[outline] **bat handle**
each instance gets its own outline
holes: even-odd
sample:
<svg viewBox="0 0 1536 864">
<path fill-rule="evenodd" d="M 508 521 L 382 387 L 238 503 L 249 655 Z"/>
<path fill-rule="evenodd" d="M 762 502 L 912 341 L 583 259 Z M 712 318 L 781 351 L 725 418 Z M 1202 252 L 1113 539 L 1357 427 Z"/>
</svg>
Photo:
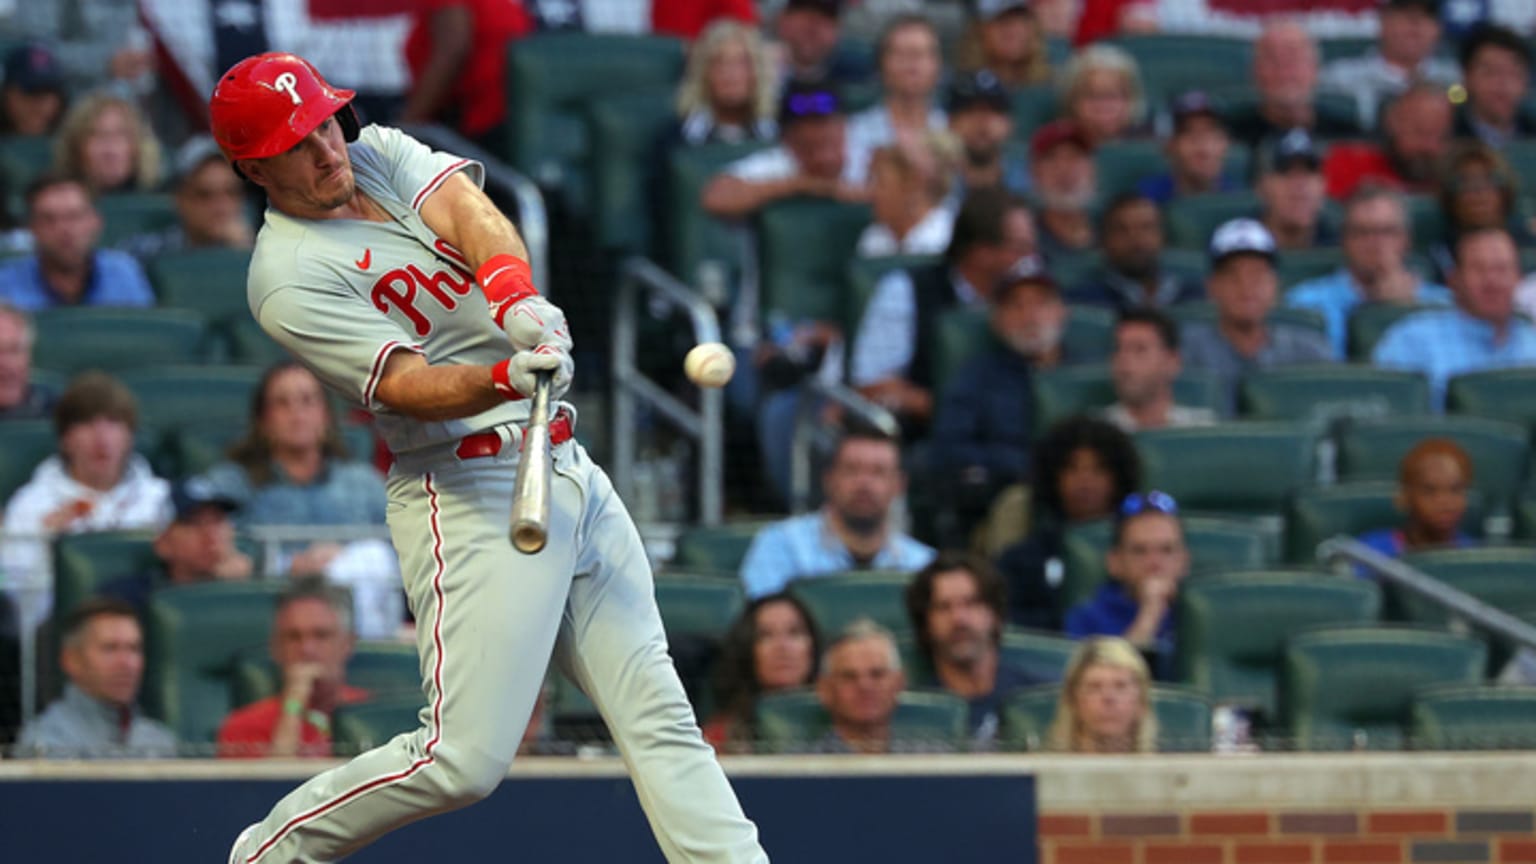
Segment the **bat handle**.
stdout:
<svg viewBox="0 0 1536 864">
<path fill-rule="evenodd" d="M 549 404 L 552 372 L 538 372 L 528 421 L 522 437 L 521 453 L 515 479 L 510 534 L 511 543 L 521 552 L 531 555 L 541 551 L 547 540 L 550 505 L 549 497 L 552 478 L 552 460 L 549 425 Z"/>
</svg>

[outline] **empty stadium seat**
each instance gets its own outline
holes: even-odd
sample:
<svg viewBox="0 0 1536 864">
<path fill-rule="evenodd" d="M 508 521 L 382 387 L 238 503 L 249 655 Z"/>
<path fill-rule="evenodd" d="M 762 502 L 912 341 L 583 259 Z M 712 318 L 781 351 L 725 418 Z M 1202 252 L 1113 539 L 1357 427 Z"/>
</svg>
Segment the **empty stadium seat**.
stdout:
<svg viewBox="0 0 1536 864">
<path fill-rule="evenodd" d="M 25 136 L 19 135 L 0 136 L 0 176 L 4 182 L 4 187 L 11 195 L 20 195 L 32 181 L 52 164 L 54 140 L 50 135 Z"/>
<path fill-rule="evenodd" d="M 1337 535 L 1357 536 L 1371 530 L 1398 526 L 1405 517 L 1396 504 L 1398 483 L 1385 481 L 1359 481 L 1303 489 L 1297 492 L 1287 509 L 1284 548 L 1285 560 L 1300 564 L 1310 564 L 1316 562 L 1316 548 L 1321 542 Z M 1482 533 L 1481 496 L 1469 489 L 1469 506 L 1462 528 L 1475 536 Z"/>
<path fill-rule="evenodd" d="M 752 520 L 712 526 L 699 525 L 690 527 L 678 537 L 670 566 L 687 572 L 712 574 L 734 579 L 738 577 L 742 562 L 755 536 L 771 522 L 766 520 Z"/>
<path fill-rule="evenodd" d="M 1164 752 L 1194 752 L 1209 751 L 1211 747 L 1211 703 L 1205 696 L 1185 688 L 1167 685 L 1153 685 L 1151 696 L 1151 705 L 1159 727 L 1157 749 Z M 1050 727 L 1054 720 L 1061 694 L 1061 686 L 1045 685 L 1021 691 L 1008 698 L 1002 708 L 1001 740 L 1005 749 L 1042 751 L 1047 748 Z"/>
<path fill-rule="evenodd" d="M 396 736 L 416 729 L 421 723 L 420 714 L 425 705 L 425 699 L 418 693 L 415 697 L 407 696 L 388 697 L 339 707 L 333 716 L 333 752 L 339 756 L 349 756 L 380 746 Z"/>
<path fill-rule="evenodd" d="M 1213 82 L 1240 79 L 1247 75 L 1252 63 L 1252 45 L 1244 40 L 1215 36 L 1153 33 L 1116 36 L 1112 42 L 1125 49 L 1136 59 L 1149 103 L 1155 106 L 1166 105 L 1183 92 L 1194 89 L 1208 90 Z"/>
<path fill-rule="evenodd" d="M 200 313 L 210 322 L 249 317 L 251 313 L 247 298 L 247 276 L 251 255 L 250 251 L 239 249 L 209 248 L 160 253 L 148 262 L 146 269 L 162 307 L 185 309 Z"/>
<path fill-rule="evenodd" d="M 38 464 L 57 452 L 56 435 L 52 420 L 13 420 L 0 423 L 0 494 L 5 502 L 23 485 L 30 479 Z"/>
<path fill-rule="evenodd" d="M 1436 307 L 1385 303 L 1367 303 L 1357 306 L 1350 314 L 1347 321 L 1347 342 L 1349 359 L 1362 362 L 1369 362 L 1375 346 L 1389 328 L 1403 318 L 1421 311 L 1427 311 Z"/>
<path fill-rule="evenodd" d="M 660 89 L 593 99 L 587 107 L 587 120 L 591 135 L 591 154 L 587 168 L 591 181 L 593 229 L 602 248 L 628 253 L 649 254 L 653 243 L 652 228 L 661 212 L 654 204 L 660 141 L 669 125 L 676 121 L 674 87 Z"/>
<path fill-rule="evenodd" d="M 158 559 L 153 550 L 154 533 L 141 531 L 108 531 L 60 535 L 53 544 L 54 578 L 54 620 L 59 622 L 82 601 L 97 594 L 105 587 L 116 580 L 129 578 L 158 566 Z"/>
<path fill-rule="evenodd" d="M 1479 416 L 1520 424 L 1528 430 L 1536 430 L 1536 368 L 1516 368 L 1463 374 L 1450 378 L 1446 393 L 1446 409 L 1449 413 Z"/>
<path fill-rule="evenodd" d="M 963 749 L 968 732 L 968 706 L 964 700 L 946 693 L 907 690 L 901 693 L 891 724 L 892 752 Z M 830 732 L 830 720 L 813 689 L 765 694 L 758 701 L 756 708 L 757 731 L 764 752 L 775 753 L 804 752 L 810 750 Z"/>
<path fill-rule="evenodd" d="M 263 372 L 260 368 L 249 366 L 220 366 L 216 367 L 183 365 L 139 368 L 122 373 L 121 379 L 138 399 L 142 424 L 167 430 L 185 422 L 224 420 L 241 430 L 251 417 L 252 399 Z"/>
<path fill-rule="evenodd" d="M 1252 372 L 1244 377 L 1239 387 L 1239 411 L 1245 417 L 1261 420 L 1298 420 L 1310 422 L 1326 422 L 1349 417 L 1377 417 L 1391 415 L 1418 415 L 1430 413 L 1428 381 L 1419 373 L 1340 364 L 1289 366 Z"/>
<path fill-rule="evenodd" d="M 1436 685 L 1475 684 L 1482 680 L 1487 650 L 1479 640 L 1440 632 L 1406 628 L 1327 628 L 1298 635 L 1288 641 L 1281 676 L 1281 710 L 1284 727 L 1300 749 L 1398 749 L 1404 744 L 1413 698 L 1419 690 Z"/>
<path fill-rule="evenodd" d="M 1216 703 L 1235 704 L 1273 717 L 1276 709 L 1276 684 L 1286 639 L 1307 629 L 1327 625 L 1366 624 L 1377 620 L 1381 606 L 1380 590 L 1369 580 L 1333 577 L 1305 571 L 1268 571 L 1195 579 L 1181 588 L 1177 614 L 1177 679 L 1208 695 Z"/>
<path fill-rule="evenodd" d="M 766 148 L 764 144 L 756 142 L 710 144 L 673 150 L 667 165 L 666 199 L 664 203 L 666 237 L 663 247 L 667 269 L 686 284 L 698 285 L 701 264 L 708 262 L 726 269 L 728 278 L 738 275 L 742 257 L 746 249 L 746 237 L 740 226 L 715 218 L 704 211 L 700 203 L 701 194 L 710 180 L 729 164 Z"/>
<path fill-rule="evenodd" d="M 118 374 L 126 370 L 151 366 L 198 363 L 202 360 L 205 347 L 205 323 L 202 316 L 189 310 L 150 308 L 70 307 L 41 311 L 35 315 L 37 341 L 34 348 L 34 362 L 45 368 L 72 373 L 94 368 Z"/>
<path fill-rule="evenodd" d="M 1536 608 L 1536 546 L 1497 546 L 1426 551 L 1405 555 L 1403 561 L 1450 587 L 1455 588 L 1501 610 Z M 1389 589 L 1402 612 L 1413 622 L 1444 626 L 1450 617 L 1444 608 L 1411 592 Z"/>
<path fill-rule="evenodd" d="M 1190 554 L 1192 575 L 1251 570 L 1270 562 L 1265 537 L 1261 530 L 1245 520 L 1184 516 L 1183 521 L 1186 544 Z M 1058 594 L 1063 611 L 1089 598 L 1108 577 L 1103 560 L 1112 536 L 1108 521 L 1068 528 L 1063 543 L 1064 578 Z"/>
<path fill-rule="evenodd" d="M 1064 365 L 1052 369 L 1038 370 L 1031 376 L 1035 429 L 1037 434 L 1042 433 L 1057 421 L 1081 413 L 1095 413 L 1114 403 L 1116 399 L 1109 367 L 1104 365 Z M 1186 369 L 1174 383 L 1174 396 L 1177 404 L 1218 410 L 1223 400 L 1223 390 L 1220 379 L 1207 369 Z"/>
<path fill-rule="evenodd" d="M 232 363 L 265 367 L 293 359 L 290 355 L 264 332 L 254 319 L 248 316 L 243 316 L 222 323 L 217 332 L 227 348 L 229 358 Z"/>
<path fill-rule="evenodd" d="M 414 645 L 391 642 L 364 642 L 357 643 L 346 667 L 346 684 L 370 691 L 370 700 L 402 698 L 422 703 L 422 679 L 418 654 Z M 266 649 L 252 649 L 239 658 L 234 665 L 231 696 L 234 706 L 245 705 L 278 694 L 281 683 L 281 675 Z"/>
<path fill-rule="evenodd" d="M 118 245 L 128 238 L 138 234 L 160 232 L 175 225 L 178 220 L 173 200 L 169 195 L 161 193 L 129 193 L 97 196 L 94 203 L 104 223 L 99 243 L 107 248 Z"/>
<path fill-rule="evenodd" d="M 1415 748 L 1429 750 L 1493 750 L 1536 749 L 1536 688 L 1475 686 L 1436 688 L 1417 693 L 1412 706 L 1411 742 Z"/>
<path fill-rule="evenodd" d="M 662 575 L 655 579 L 656 599 L 669 639 L 683 635 L 704 636 L 718 640 L 740 612 L 744 604 L 742 590 L 738 582 L 711 578 L 696 578 Z"/>
<path fill-rule="evenodd" d="M 1508 505 L 1524 480 L 1528 455 L 1528 436 L 1523 428 L 1509 423 L 1477 417 L 1448 416 L 1444 417 L 1407 417 L 1350 423 L 1339 436 L 1337 467 L 1340 480 L 1396 478 L 1401 458 L 1422 439 L 1430 437 L 1445 437 L 1454 440 L 1467 451 L 1474 465 L 1474 486 L 1482 491 L 1487 508 L 1494 513 Z"/>
<path fill-rule="evenodd" d="M 1049 122 L 1058 115 L 1058 104 L 1056 88 L 1050 83 L 1016 88 L 1011 93 L 1011 114 L 1016 135 L 1027 139 L 1039 127 Z"/>
<path fill-rule="evenodd" d="M 1027 676 L 1038 681 L 1059 681 L 1064 676 L 1067 664 L 1077 645 L 1076 641 L 1054 633 L 1015 628 L 1009 628 L 1004 631 L 1000 654 L 1000 663 L 1021 671 Z"/>
<path fill-rule="evenodd" d="M 906 585 L 910 582 L 911 574 L 903 572 L 881 571 L 856 572 L 798 579 L 790 583 L 789 590 L 809 608 L 824 640 L 830 642 L 857 618 L 869 618 L 899 635 L 910 629 L 903 598 Z"/>
<path fill-rule="evenodd" d="M 1319 247 L 1306 249 L 1284 250 L 1278 254 L 1275 265 L 1280 284 L 1285 289 L 1304 281 L 1329 274 L 1343 266 L 1343 256 L 1342 249 L 1338 247 Z"/>
<path fill-rule="evenodd" d="M 846 273 L 860 235 L 871 219 L 868 206 L 813 198 L 798 198 L 774 203 L 757 213 L 759 287 L 760 301 L 765 321 L 781 315 L 790 322 L 813 320 L 842 323 L 847 310 Z"/>
<path fill-rule="evenodd" d="M 1242 422 L 1206 427 L 1141 431 L 1134 437 L 1143 460 L 1145 485 L 1173 494 L 1183 509 L 1252 514 L 1280 513 L 1291 493 L 1314 477 L 1314 436 L 1302 423 Z"/>
</svg>

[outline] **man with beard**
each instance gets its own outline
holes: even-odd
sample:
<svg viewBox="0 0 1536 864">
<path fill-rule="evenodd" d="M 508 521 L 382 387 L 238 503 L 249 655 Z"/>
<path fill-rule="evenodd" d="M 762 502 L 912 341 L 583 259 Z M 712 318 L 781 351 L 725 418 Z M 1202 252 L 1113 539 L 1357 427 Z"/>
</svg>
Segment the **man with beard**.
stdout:
<svg viewBox="0 0 1536 864">
<path fill-rule="evenodd" d="M 1074 305 L 1089 305 L 1113 308 L 1119 311 L 1142 308 L 1163 308 L 1179 303 L 1203 299 L 1203 286 L 1181 278 L 1162 267 L 1161 260 L 1165 243 L 1164 231 L 1158 206 L 1152 199 L 1141 193 L 1128 193 L 1114 199 L 1104 211 L 1100 221 L 1101 242 L 1104 259 L 1104 265 L 1084 283 L 1068 291 L 1067 300 Z"/>
<path fill-rule="evenodd" d="M 1012 136 L 1014 127 L 1008 94 L 995 74 L 984 69 L 957 78 L 951 86 L 947 103 L 949 129 L 961 143 L 963 156 L 957 189 L 961 193 L 974 189 L 1002 187 L 1016 194 L 1027 190 L 1029 182 L 1018 161 L 1004 162 L 1003 146 Z"/>
<path fill-rule="evenodd" d="M 792 517 L 765 527 L 754 539 L 741 566 L 741 577 L 747 596 L 754 598 L 782 591 L 792 581 L 863 569 L 912 570 L 923 566 L 935 556 L 931 548 L 895 529 L 890 520 L 892 506 L 905 491 L 906 483 L 897 442 L 876 432 L 856 430 L 847 432 L 838 443 L 822 476 L 823 507 L 817 511 Z"/>
<path fill-rule="evenodd" d="M 1438 191 L 1439 168 L 1450 144 L 1454 116 L 1443 88 L 1428 83 L 1415 85 L 1386 108 L 1382 125 L 1385 139 L 1383 144 L 1342 144 L 1332 148 L 1323 167 L 1328 196 L 1337 199 L 1347 198 L 1362 182 L 1373 181 L 1412 193 L 1434 194 Z"/>
<path fill-rule="evenodd" d="M 996 737 L 1001 704 L 1014 691 L 1041 682 L 1022 670 L 1003 664 L 1000 649 L 1006 605 L 1004 583 L 995 569 L 984 560 L 966 555 L 944 554 L 917 573 L 905 592 L 905 604 L 918 644 L 933 671 L 938 686 L 968 701 L 970 730 L 976 743 L 987 743 Z"/>
<path fill-rule="evenodd" d="M 1092 144 L 1075 123 L 1068 120 L 1058 120 L 1044 126 L 1032 137 L 1029 150 L 1032 184 L 1039 211 L 1039 252 L 1049 260 L 1091 250 L 1095 240 L 1091 210 L 1096 194 L 1096 173 Z"/>
<path fill-rule="evenodd" d="M 1294 129 L 1275 141 L 1258 185 L 1261 208 L 1259 219 L 1273 236 L 1278 247 L 1287 251 L 1337 245 L 1338 239 L 1332 225 L 1324 217 L 1325 192 L 1321 157 L 1312 137 L 1305 130 Z"/>
<path fill-rule="evenodd" d="M 1182 370 L 1178 325 L 1164 313 L 1154 309 L 1129 309 L 1122 313 L 1115 330 L 1115 346 L 1110 365 L 1116 402 L 1104 410 L 1102 418 L 1128 433 L 1146 429 L 1213 425 L 1218 417 L 1208 408 L 1179 405 L 1174 400 L 1173 384 Z"/>
</svg>

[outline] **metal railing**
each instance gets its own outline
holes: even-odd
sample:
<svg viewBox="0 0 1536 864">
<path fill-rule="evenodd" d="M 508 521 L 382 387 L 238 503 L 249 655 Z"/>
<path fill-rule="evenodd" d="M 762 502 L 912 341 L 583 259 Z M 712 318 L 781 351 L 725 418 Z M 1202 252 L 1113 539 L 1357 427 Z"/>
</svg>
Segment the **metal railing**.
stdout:
<svg viewBox="0 0 1536 864">
<path fill-rule="evenodd" d="M 1397 559 L 1391 558 L 1347 536 L 1338 536 L 1325 541 L 1317 547 L 1318 560 L 1329 566 L 1342 562 L 1364 566 L 1395 586 L 1425 599 L 1445 609 L 1456 619 L 1471 627 L 1525 648 L 1536 650 L 1536 628 L 1529 624 L 1456 588 L 1450 586 Z"/>
<path fill-rule="evenodd" d="M 625 500 L 633 500 L 638 446 L 637 427 L 639 405 L 644 404 L 696 443 L 699 521 L 707 525 L 719 524 L 723 515 L 724 455 L 724 394 L 720 388 L 700 388 L 698 410 L 688 405 L 641 372 L 638 366 L 638 334 L 641 296 L 684 311 L 689 318 L 694 344 L 722 341 L 720 325 L 715 309 L 693 290 L 647 259 L 632 256 L 623 263 L 614 320 L 611 370 L 613 379 L 612 474 L 616 488 Z"/>
<path fill-rule="evenodd" d="M 889 410 L 863 397 L 853 390 L 841 384 L 832 384 L 812 379 L 804 384 L 797 404 L 791 450 L 790 507 L 792 513 L 803 513 L 813 508 L 814 499 L 813 453 L 821 426 L 817 416 L 825 402 L 835 404 L 864 424 L 899 441 L 901 432 L 898 420 Z"/>
</svg>

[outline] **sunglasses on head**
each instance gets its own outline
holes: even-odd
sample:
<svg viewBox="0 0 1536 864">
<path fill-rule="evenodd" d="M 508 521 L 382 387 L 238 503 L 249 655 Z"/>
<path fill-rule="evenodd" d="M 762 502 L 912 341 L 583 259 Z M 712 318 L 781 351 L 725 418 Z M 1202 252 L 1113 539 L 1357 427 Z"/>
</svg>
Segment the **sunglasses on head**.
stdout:
<svg viewBox="0 0 1536 864">
<path fill-rule="evenodd" d="M 1144 513 L 1152 512 L 1177 515 L 1179 511 L 1177 502 L 1172 496 L 1162 491 L 1154 490 L 1145 493 L 1133 493 L 1127 496 L 1122 502 L 1119 509 L 1119 516 L 1124 519 Z"/>
</svg>

